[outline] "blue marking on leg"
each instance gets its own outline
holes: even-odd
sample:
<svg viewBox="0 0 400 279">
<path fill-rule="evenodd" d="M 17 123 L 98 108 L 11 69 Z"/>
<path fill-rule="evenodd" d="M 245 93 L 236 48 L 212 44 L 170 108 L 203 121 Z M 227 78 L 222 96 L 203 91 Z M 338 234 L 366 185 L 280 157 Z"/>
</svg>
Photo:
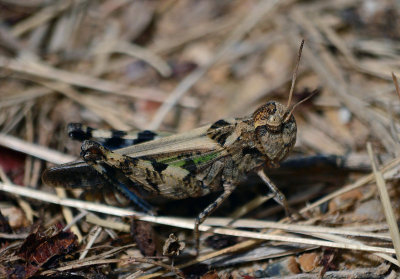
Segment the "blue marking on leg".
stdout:
<svg viewBox="0 0 400 279">
<path fill-rule="evenodd" d="M 148 203 L 144 200 L 128 189 L 123 183 L 119 182 L 118 181 L 118 185 L 116 185 L 119 191 L 125 195 L 126 195 L 127 198 L 137 205 L 145 212 L 151 215 L 154 215 L 153 211 L 153 207 Z"/>
</svg>

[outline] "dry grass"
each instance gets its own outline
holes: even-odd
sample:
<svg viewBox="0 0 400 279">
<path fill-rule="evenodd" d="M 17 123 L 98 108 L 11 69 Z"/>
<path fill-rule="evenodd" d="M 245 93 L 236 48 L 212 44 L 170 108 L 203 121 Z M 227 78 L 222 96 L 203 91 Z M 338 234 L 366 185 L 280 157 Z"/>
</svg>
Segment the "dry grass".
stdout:
<svg viewBox="0 0 400 279">
<path fill-rule="evenodd" d="M 399 154 L 400 94 L 396 76 L 400 70 L 399 31 L 400 6 L 392 1 L 292 1 L 118 1 L 114 0 L 88 1 L 0 0 L 0 67 L 1 71 L 0 104 L 0 210 L 8 221 L 0 220 L 0 277 L 10 276 L 14 266 L 23 262 L 19 250 L 28 233 L 48 230 L 58 224 L 65 225 L 78 236 L 78 246 L 69 253 L 74 257 L 41 264 L 35 274 L 50 275 L 57 271 L 66 273 L 74 271 L 83 278 L 97 273 L 115 278 L 152 278 L 168 273 L 172 276 L 202 276 L 207 269 L 216 269 L 220 277 L 266 277 L 315 278 L 324 274 L 339 278 L 353 276 L 364 278 L 397 275 L 400 254 L 398 181 L 400 168 Z M 81 122 L 93 127 L 125 130 L 146 129 L 181 132 L 227 117 L 247 115 L 264 102 L 273 99 L 286 104 L 299 44 L 304 38 L 305 44 L 294 92 L 294 103 L 303 99 L 319 87 L 322 92 L 298 107 L 295 112 L 298 128 L 298 137 L 294 152 L 279 169 L 266 171 L 287 196 L 290 204 L 301 216 L 285 218 L 282 209 L 269 199 L 261 183 L 251 175 L 224 206 L 202 225 L 202 249 L 199 258 L 193 258 L 192 219 L 212 198 L 160 203 L 158 216 L 147 215 L 129 208 L 82 200 L 79 193 L 52 189 L 41 183 L 41 174 L 46 166 L 69 162 L 78 157 L 80 145 L 68 139 L 65 129 L 68 122 Z M 161 244 L 173 232 L 187 244 L 182 254 L 171 258 L 142 256 L 130 233 L 130 215 L 154 225 L 152 230 Z"/>
</svg>

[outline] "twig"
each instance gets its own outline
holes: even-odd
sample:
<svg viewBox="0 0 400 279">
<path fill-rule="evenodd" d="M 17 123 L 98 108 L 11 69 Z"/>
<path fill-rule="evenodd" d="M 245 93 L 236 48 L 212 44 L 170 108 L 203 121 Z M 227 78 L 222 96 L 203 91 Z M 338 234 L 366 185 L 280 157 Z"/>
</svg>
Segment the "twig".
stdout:
<svg viewBox="0 0 400 279">
<path fill-rule="evenodd" d="M 62 207 L 62 212 L 66 222 L 68 223 L 66 224 L 70 224 L 71 231 L 77 236 L 78 240 L 78 242 L 81 242 L 83 238 L 83 237 L 77 225 L 73 223 L 74 217 L 71 208 L 67 207 Z M 66 198 L 67 197 L 66 190 L 62 188 L 58 187 L 56 189 L 56 193 L 58 197 L 62 198 Z"/>
<path fill-rule="evenodd" d="M 260 240 L 248 240 L 226 248 L 213 252 L 209 253 L 205 255 L 201 255 L 195 259 L 185 263 L 177 266 L 177 267 L 181 269 L 201 262 L 223 255 L 230 253 L 233 253 L 250 247 L 250 243 L 256 244 L 255 243 L 260 243 Z M 166 273 L 162 271 L 161 271 L 150 274 L 139 277 L 137 278 L 140 279 L 144 279 L 157 278 L 162 275 Z"/>
<path fill-rule="evenodd" d="M 12 92 L 12 94 L 8 95 L 2 95 L 2 99 L 0 103 L 0 108 L 8 107 L 13 106 L 33 100 L 52 93 L 53 91 L 49 89 L 41 87 L 42 86 L 38 86 L 36 87 L 32 87 L 19 92 Z"/>
<path fill-rule="evenodd" d="M 29 234 L 27 233 L 14 234 L 0 233 L 0 238 L 7 239 L 25 239 L 27 238 Z"/>
<path fill-rule="evenodd" d="M 353 190 L 363 186 L 373 181 L 374 177 L 373 173 L 362 177 L 355 182 L 344 187 L 320 199 L 315 202 L 308 205 L 302 209 L 301 208 L 300 213 L 304 213 L 336 197 Z M 396 158 L 385 165 L 381 170 L 384 173 L 388 173 L 400 165 L 400 158 Z"/>
<path fill-rule="evenodd" d="M 181 221 L 176 218 L 165 218 L 142 214 L 134 211 L 93 203 L 70 199 L 60 199 L 54 195 L 48 194 L 37 190 L 29 189 L 19 186 L 0 183 L 0 190 L 24 196 L 65 206 L 77 207 L 98 212 L 120 216 L 125 216 L 136 215 L 140 220 L 167 225 L 190 229 L 194 229 L 194 222 Z M 220 228 L 216 228 L 211 231 L 220 234 L 224 234 L 259 239 L 281 241 L 287 242 L 300 243 L 346 249 L 356 249 L 362 251 L 367 251 L 389 253 L 393 253 L 394 249 L 378 247 L 354 245 L 343 243 L 334 243 L 325 241 L 308 239 L 295 237 L 291 237 L 246 231 Z M 201 225 L 199 229 L 201 231 L 207 231 L 213 229 L 209 226 Z"/>
<path fill-rule="evenodd" d="M 383 268 L 372 267 L 374 268 L 357 268 L 349 270 L 329 271 L 324 274 L 323 278 L 347 279 L 349 278 L 366 279 L 378 279 L 383 277 L 386 278 L 385 275 L 388 271 L 391 265 L 387 265 Z M 283 276 L 275 277 L 268 277 L 271 279 L 313 279 L 320 278 L 316 274 L 308 273 L 302 273 L 300 274 L 292 275 L 281 277 Z"/>
<path fill-rule="evenodd" d="M 79 260 L 81 260 L 85 258 L 89 250 L 93 245 L 96 240 L 102 231 L 102 227 L 94 227 L 92 231 L 93 232 L 94 230 L 94 233 L 90 234 L 90 238 L 84 250 L 81 254 L 79 258 Z"/>
<path fill-rule="evenodd" d="M 107 228 L 109 228 L 117 231 L 130 232 L 130 226 L 127 224 L 123 222 L 115 222 L 108 220 L 100 218 L 93 214 L 88 214 L 90 215 L 86 216 L 86 222 L 87 222 L 100 226 Z"/>
<path fill-rule="evenodd" d="M 356 243 L 362 245 L 363 245 L 361 242 L 353 239 L 349 239 L 338 235 L 332 235 L 317 233 L 313 233 L 315 234 L 310 234 L 317 237 L 328 240 L 338 242 L 352 243 Z M 394 258 L 387 254 L 381 253 L 373 253 L 373 254 L 386 260 L 398 266 L 399 266 L 399 262 Z"/>
<path fill-rule="evenodd" d="M 46 148 L 46 147 L 24 141 L 20 139 L 6 134 L 0 133 L 0 145 L 4 146 L 11 149 L 30 155 L 43 160 L 57 164 L 61 164 L 65 163 L 70 162 L 76 159 L 76 157 L 71 156 Z"/>
<path fill-rule="evenodd" d="M 393 82 L 395 86 L 396 92 L 400 98 L 400 90 L 398 82 L 396 75 L 392 72 L 392 76 Z"/>
<path fill-rule="evenodd" d="M 89 266 L 96 265 L 110 264 L 115 263 L 119 263 L 123 265 L 127 264 L 138 263 L 145 263 L 154 265 L 162 267 L 168 271 L 176 273 L 180 278 L 185 278 L 181 271 L 177 268 L 151 259 L 145 258 L 138 258 L 128 257 L 130 258 L 116 259 L 109 259 L 91 260 L 77 263 L 75 264 L 57 268 L 53 270 L 50 270 L 42 272 L 41 275 L 50 275 L 56 272 L 60 272 Z"/>
<path fill-rule="evenodd" d="M 300 225 L 266 221 L 262 220 L 244 219 L 239 219 L 235 220 L 230 218 L 214 217 L 209 217 L 204 223 L 205 225 L 215 227 L 226 227 L 228 226 L 233 228 L 237 227 L 241 228 L 262 229 L 268 228 L 307 234 L 313 233 L 332 234 L 359 237 L 366 237 L 379 239 L 389 241 L 391 241 L 391 237 L 387 234 L 366 232 L 358 226 L 356 228 L 350 227 L 331 228 L 331 227 Z M 103 219 L 91 214 L 86 217 L 86 221 L 90 223 L 115 230 L 126 232 L 130 232 L 130 227 L 126 223 L 107 220 Z M 180 224 L 176 222 L 186 222 L 190 224 L 195 220 L 191 219 L 172 217 L 167 217 L 157 216 L 158 220 L 166 225 Z M 374 225 L 378 231 L 386 228 L 378 225 Z"/>
<path fill-rule="evenodd" d="M 378 169 L 375 156 L 374 155 L 370 141 L 367 144 L 367 149 L 370 159 L 373 171 L 379 192 L 387 222 L 389 226 L 389 230 L 396 253 L 397 260 L 399 261 L 400 257 L 400 236 L 398 227 L 396 219 L 394 215 L 393 209 L 391 205 L 389 195 L 386 186 L 385 181 L 382 174 Z M 400 266 L 400 263 L 396 264 Z"/>
<path fill-rule="evenodd" d="M 183 31 L 183 33 L 179 32 L 178 36 L 176 37 L 156 40 L 154 43 L 150 44 L 147 48 L 154 53 L 158 54 L 165 54 L 194 41 L 206 36 L 214 35 L 214 36 L 227 30 L 234 26 L 238 20 L 236 16 L 226 16 L 225 18 L 219 19 L 198 25 Z M 110 61 L 110 65 L 105 69 L 104 68 L 104 73 L 109 73 L 114 71 L 117 69 L 123 68 L 135 61 L 135 59 L 116 58 L 112 61 Z"/>
<path fill-rule="evenodd" d="M 19 197 L 17 199 L 19 205 L 22 209 L 24 212 L 27 219 L 30 223 L 33 223 L 33 220 L 34 212 L 31 207 L 29 203 Z M 2 166 L 0 166 L 0 177 L 3 182 L 12 184 L 12 182 L 8 177 L 5 172 Z"/>
<path fill-rule="evenodd" d="M 202 23 L 185 30 L 180 30 L 183 32 L 179 32 L 176 37 L 159 39 L 155 41 L 149 45 L 149 49 L 154 52 L 158 54 L 165 54 L 178 48 L 183 46 L 188 43 L 198 40 L 206 36 L 215 35 L 225 32 L 237 24 L 238 20 L 237 16 L 228 15 L 217 19 Z"/>
<path fill-rule="evenodd" d="M 62 1 L 60 2 L 56 1 L 54 5 L 45 7 L 41 10 L 35 13 L 31 16 L 25 19 L 20 21 L 16 24 L 14 26 L 12 30 L 12 34 L 17 37 L 32 29 L 33 29 L 57 16 L 60 13 L 68 8 L 73 2 L 71 1 Z"/>
<path fill-rule="evenodd" d="M 324 48 L 318 48 L 318 46 L 312 46 L 309 48 L 305 48 L 303 52 L 307 61 L 314 71 L 324 82 L 340 99 L 359 119 L 365 123 L 367 123 L 376 136 L 380 139 L 387 152 L 396 154 L 400 153 L 400 145 L 394 141 L 387 129 L 378 119 L 375 115 L 374 111 L 370 109 L 366 103 L 352 95 L 349 89 L 349 87 L 332 54 Z M 299 10 L 294 10 L 292 14 L 293 20 L 298 24 L 297 28 L 301 27 L 307 30 L 311 34 L 320 35 L 317 27 L 307 18 L 306 14 Z M 298 36 L 291 36 L 291 39 L 298 40 Z M 314 47 L 314 51 L 310 50 Z"/>
<path fill-rule="evenodd" d="M 27 59 L 26 57 L 18 59 L 10 59 L 0 55 L 0 68 L 4 68 L 13 71 L 25 74 L 31 76 L 44 78 L 72 85 L 79 86 L 95 90 L 100 92 L 135 98 L 160 102 L 166 101 L 165 94 L 154 88 L 128 87 L 126 85 L 93 77 L 79 73 L 79 74 L 55 68 L 48 65 L 43 62 L 39 62 L 31 59 Z M 186 107 L 193 108 L 197 107 L 197 102 L 192 98 L 185 98 L 180 101 L 181 105 Z"/>
<path fill-rule="evenodd" d="M 82 211 L 72 219 L 71 222 L 66 225 L 63 229 L 63 231 L 65 231 L 69 229 L 73 226 L 80 220 L 88 214 L 89 214 L 89 212 L 84 210 L 80 210 Z"/>
<path fill-rule="evenodd" d="M 171 75 L 172 70 L 168 64 L 160 57 L 154 53 L 147 49 L 134 44 L 131 44 L 124 41 L 117 43 L 114 47 L 113 51 L 125 54 L 142 60 L 146 62 L 150 65 L 154 67 L 163 77 L 167 77 Z"/>
<path fill-rule="evenodd" d="M 96 98 L 91 98 L 82 94 L 77 91 L 70 85 L 58 82 L 43 82 L 39 81 L 39 83 L 47 87 L 63 94 L 74 101 L 91 111 L 113 127 L 113 128 L 121 130 L 129 130 L 131 127 L 124 122 L 124 118 L 122 113 L 117 110 L 113 110 L 105 107 L 97 102 Z M 139 126 L 136 122 L 135 125 Z"/>
<path fill-rule="evenodd" d="M 271 195 L 263 196 L 259 195 L 242 206 L 229 215 L 232 219 L 237 219 L 243 216 L 249 212 L 257 208 L 267 201 L 274 197 L 275 195 L 273 194 L 269 194 Z"/>
</svg>

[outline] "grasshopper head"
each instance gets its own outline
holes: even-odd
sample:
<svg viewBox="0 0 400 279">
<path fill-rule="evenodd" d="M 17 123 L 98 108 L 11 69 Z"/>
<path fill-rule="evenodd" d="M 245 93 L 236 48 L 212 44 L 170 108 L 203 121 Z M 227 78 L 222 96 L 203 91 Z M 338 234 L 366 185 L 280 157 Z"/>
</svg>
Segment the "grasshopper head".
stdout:
<svg viewBox="0 0 400 279">
<path fill-rule="evenodd" d="M 270 101 L 255 111 L 253 115 L 256 139 L 258 143 L 260 151 L 266 155 L 271 162 L 277 163 L 285 158 L 288 153 L 292 150 L 296 140 L 297 126 L 291 109 L 277 102 Z"/>
<path fill-rule="evenodd" d="M 296 141 L 297 128 L 293 112 L 297 106 L 306 101 L 319 92 L 319 89 L 314 90 L 310 95 L 292 106 L 291 103 L 299 64 L 304 43 L 304 40 L 302 40 L 299 50 L 297 62 L 293 73 L 292 82 L 289 94 L 288 104 L 285 106 L 277 102 L 271 101 L 262 106 L 254 112 L 253 117 L 257 146 L 260 151 L 267 156 L 270 166 L 278 165 L 279 161 L 283 160 L 293 148 Z"/>
</svg>

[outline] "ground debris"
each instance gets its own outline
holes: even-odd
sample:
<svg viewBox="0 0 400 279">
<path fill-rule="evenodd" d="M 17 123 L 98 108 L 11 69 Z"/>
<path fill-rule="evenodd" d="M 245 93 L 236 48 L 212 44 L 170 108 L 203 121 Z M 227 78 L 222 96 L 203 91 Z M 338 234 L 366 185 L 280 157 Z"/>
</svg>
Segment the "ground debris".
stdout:
<svg viewBox="0 0 400 279">
<path fill-rule="evenodd" d="M 135 218 L 132 218 L 131 229 L 131 234 L 137 244 L 139 249 L 143 256 L 153 257 L 160 254 L 159 247 L 157 247 L 158 241 L 156 234 L 153 228 L 151 223 L 138 220 L 135 220 Z"/>
<path fill-rule="evenodd" d="M 68 255 L 76 250 L 77 246 L 76 236 L 72 233 L 67 231 L 62 231 L 59 227 L 54 230 L 48 230 L 44 231 L 39 228 L 28 236 L 21 246 L 17 254 L 21 260 L 14 264 L 7 272 L 9 278 L 28 278 L 34 275 L 45 265 L 52 261 L 57 257 Z"/>
<path fill-rule="evenodd" d="M 145 1 L 84 0 L 66 1 L 0 0 L 0 174 L 0 222 L 0 277 L 59 276 L 78 278 L 145 278 L 185 276 L 189 278 L 262 278 L 268 276 L 295 278 L 378 278 L 399 276 L 396 256 L 400 256 L 400 245 L 390 233 L 400 221 L 400 194 L 398 190 L 400 174 L 400 102 L 395 84 L 400 72 L 400 8 L 393 0 L 271 1 L 195 1 Z M 73 183 L 75 176 L 85 173 L 87 182 L 60 191 L 43 184 L 41 177 L 45 168 L 78 159 L 82 145 L 68 137 L 69 123 L 81 123 L 94 128 L 111 129 L 114 136 L 128 130 L 147 131 L 141 136 L 165 136 L 194 129 L 204 124 L 249 114 L 257 107 L 271 100 L 286 104 L 298 47 L 303 38 L 305 43 L 292 100 L 293 105 L 317 90 L 321 92 L 294 109 L 298 132 L 294 150 L 277 169 L 265 168 L 265 172 L 285 195 L 297 216 L 288 219 L 281 206 L 269 199 L 269 192 L 257 176 L 250 174 L 204 225 L 199 259 L 194 260 L 193 218 L 209 204 L 216 200 L 218 193 L 196 199 L 166 200 L 155 197 L 145 201 L 154 206 L 155 216 L 137 211 L 123 193 L 118 192 L 93 169 L 81 169 L 69 177 Z M 368 141 L 371 145 L 378 172 L 372 173 L 371 161 L 365 147 Z M 389 200 L 381 199 L 381 189 L 386 189 Z M 140 182 L 131 186 L 141 194 Z M 81 200 L 91 201 L 89 205 L 82 209 Z M 111 137 L 107 143 L 115 143 L 119 138 Z M 59 224 L 69 224 L 66 232 Z M 388 217 L 388 207 L 394 214 Z M 167 240 L 163 254 L 163 240 Z"/>
</svg>

